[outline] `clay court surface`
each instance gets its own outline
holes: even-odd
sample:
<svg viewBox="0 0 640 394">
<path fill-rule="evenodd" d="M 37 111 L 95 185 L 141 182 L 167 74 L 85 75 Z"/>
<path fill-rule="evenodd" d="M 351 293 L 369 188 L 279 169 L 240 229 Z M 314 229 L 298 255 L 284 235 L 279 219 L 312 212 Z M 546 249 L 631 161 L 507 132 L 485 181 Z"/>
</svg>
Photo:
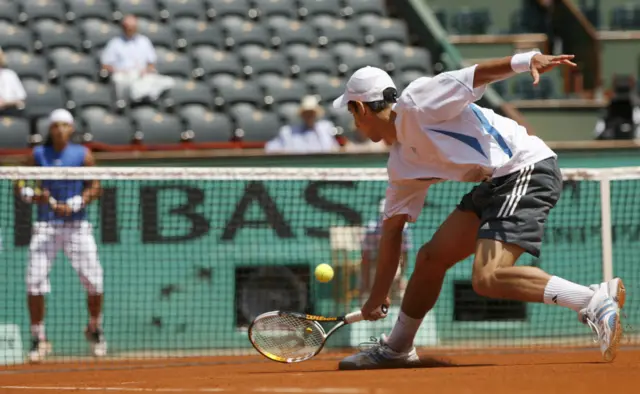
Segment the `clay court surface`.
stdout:
<svg viewBox="0 0 640 394">
<path fill-rule="evenodd" d="M 601 362 L 597 349 L 568 352 L 540 352 L 532 353 L 453 355 L 445 357 L 433 357 L 421 351 L 424 367 L 415 369 L 364 371 L 337 371 L 338 354 L 331 353 L 310 361 L 293 365 L 280 364 L 257 357 L 216 357 L 134 362 L 109 362 L 78 364 L 45 364 L 37 366 L 23 366 L 0 369 L 0 394 L 52 393 L 136 393 L 140 392 L 167 393 L 332 393 L 340 394 L 427 393 L 489 394 L 540 393 L 584 394 L 593 393 L 636 393 L 640 382 L 640 349 L 623 349 L 616 360 L 609 364 Z"/>
</svg>

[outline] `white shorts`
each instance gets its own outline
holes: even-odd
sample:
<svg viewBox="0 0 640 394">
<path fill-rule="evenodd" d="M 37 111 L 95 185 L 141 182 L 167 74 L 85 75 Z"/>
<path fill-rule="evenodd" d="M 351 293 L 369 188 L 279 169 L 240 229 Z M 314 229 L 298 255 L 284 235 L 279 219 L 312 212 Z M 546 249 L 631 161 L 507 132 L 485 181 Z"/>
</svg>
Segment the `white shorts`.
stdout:
<svg viewBox="0 0 640 394">
<path fill-rule="evenodd" d="M 92 225 L 86 221 L 76 221 L 67 223 L 61 223 L 35 222 L 29 250 L 29 262 L 26 279 L 28 295 L 41 295 L 49 293 L 51 289 L 49 278 L 49 274 L 58 253 L 62 248 L 72 266 L 79 276 L 83 285 L 89 294 L 98 295 L 103 293 L 103 271 L 97 255 L 97 246 L 92 231 Z"/>
</svg>

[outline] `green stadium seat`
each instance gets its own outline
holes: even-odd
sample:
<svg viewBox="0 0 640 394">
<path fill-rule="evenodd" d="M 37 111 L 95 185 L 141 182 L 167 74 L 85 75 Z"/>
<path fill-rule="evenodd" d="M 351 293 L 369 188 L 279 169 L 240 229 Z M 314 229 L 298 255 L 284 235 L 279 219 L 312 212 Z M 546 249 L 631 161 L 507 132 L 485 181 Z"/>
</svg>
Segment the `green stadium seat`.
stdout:
<svg viewBox="0 0 640 394">
<path fill-rule="evenodd" d="M 52 77 L 64 80 L 72 77 L 81 76 L 94 81 L 98 75 L 98 69 L 95 57 L 85 55 L 85 54 L 74 51 L 68 48 L 59 48 L 50 52 L 49 56 L 50 62 L 53 67 L 52 72 Z"/>
<path fill-rule="evenodd" d="M 294 0 L 254 0 L 253 2 L 258 13 L 261 18 L 269 18 L 275 16 L 282 16 L 294 19 L 298 17 Z"/>
<path fill-rule="evenodd" d="M 320 45 L 329 47 L 341 43 L 350 43 L 357 46 L 361 46 L 365 45 L 365 37 L 361 29 L 358 25 L 347 20 L 339 19 L 333 19 L 330 24 L 322 24 L 316 27 L 318 28 L 319 41 Z"/>
<path fill-rule="evenodd" d="M 269 74 L 288 75 L 290 72 L 290 68 L 287 60 L 284 55 L 278 52 L 263 48 L 258 46 L 251 45 L 239 48 L 238 52 L 244 64 L 243 70 L 246 75 L 253 76 L 257 76 L 265 74 Z"/>
<path fill-rule="evenodd" d="M 275 42 L 281 47 L 286 47 L 295 44 L 303 44 L 309 46 L 314 46 L 318 45 L 318 34 L 310 25 L 299 21 L 290 19 L 281 16 L 277 16 L 269 19 L 268 23 L 271 29 Z"/>
<path fill-rule="evenodd" d="M 236 127 L 234 134 L 235 138 L 240 138 L 244 142 L 265 142 L 271 139 L 277 135 L 281 127 L 281 123 L 278 116 L 274 113 L 260 110 L 248 105 L 242 104 L 231 108 L 230 112 L 235 121 Z"/>
<path fill-rule="evenodd" d="M 50 20 L 43 20 L 35 23 L 34 29 L 37 39 L 35 43 L 35 49 L 45 53 L 55 48 L 70 48 L 80 52 L 83 46 L 81 36 L 75 27 L 67 25 Z"/>
<path fill-rule="evenodd" d="M 196 19 L 201 19 L 205 14 L 206 10 L 204 5 L 204 1 L 198 0 L 184 1 L 186 0 L 161 0 L 160 3 L 161 12 L 166 12 L 172 20 L 185 17 Z"/>
<path fill-rule="evenodd" d="M 417 47 L 411 47 L 405 46 L 393 41 L 389 41 L 382 44 L 377 48 L 385 63 L 385 69 L 391 74 L 413 70 L 419 71 L 427 75 L 434 75 L 432 66 L 433 64 L 429 51 L 423 48 Z"/>
<path fill-rule="evenodd" d="M 87 50 L 91 50 L 95 55 L 104 48 L 111 39 L 121 34 L 121 28 L 114 24 L 109 23 L 103 20 L 95 19 L 81 21 L 80 30 L 84 38 L 83 47 Z"/>
<path fill-rule="evenodd" d="M 213 97 L 209 87 L 205 83 L 189 80 L 183 80 L 179 79 L 175 81 L 175 85 L 167 92 L 164 104 L 166 108 L 179 108 L 190 105 L 196 104 L 207 107 L 213 107 Z"/>
<path fill-rule="evenodd" d="M 252 8 L 247 0 L 205 0 L 207 8 L 207 16 L 212 19 L 217 18 L 224 18 L 230 16 L 236 16 L 242 18 L 256 18 L 257 12 Z"/>
<path fill-rule="evenodd" d="M 189 48 L 192 50 L 200 46 L 205 46 L 214 47 L 218 49 L 224 49 L 225 45 L 225 38 L 221 30 L 217 25 L 210 23 L 187 18 L 182 18 L 174 23 L 178 39 L 178 48 Z"/>
<path fill-rule="evenodd" d="M 134 136 L 134 131 L 131 122 L 128 118 L 109 113 L 103 110 L 98 110 L 91 108 L 81 113 L 81 118 L 85 126 L 85 128 L 91 142 L 105 144 L 111 146 L 127 146 L 132 144 Z"/>
<path fill-rule="evenodd" d="M 405 44 L 409 43 L 406 25 L 403 21 L 396 19 L 380 17 L 373 15 L 366 15 L 358 19 L 359 24 L 361 25 L 365 33 L 367 42 L 378 45 L 388 41 L 392 41 Z"/>
<path fill-rule="evenodd" d="M 154 22 L 147 22 L 141 19 L 138 24 L 138 32 L 143 35 L 147 36 L 151 41 L 155 48 L 159 48 L 174 49 L 176 46 L 176 37 L 173 28 L 167 25 L 161 24 Z"/>
<path fill-rule="evenodd" d="M 112 108 L 114 101 L 110 85 L 99 84 L 82 78 L 75 78 L 65 83 L 65 87 L 68 101 L 66 107 L 74 111 L 83 110 L 89 107 L 100 107 L 107 110 Z"/>
<path fill-rule="evenodd" d="M 67 18 L 64 3 L 59 0 L 22 0 L 22 10 L 24 15 L 23 20 L 27 20 L 31 23 L 36 21 L 45 19 L 60 22 L 66 22 Z"/>
<path fill-rule="evenodd" d="M 5 21 L 0 21 L 0 46 L 5 51 L 14 49 L 26 52 L 31 52 L 33 48 L 33 39 L 32 32 L 29 30 L 19 26 L 11 24 Z"/>
<path fill-rule="evenodd" d="M 233 124 L 229 116 L 223 113 L 214 112 L 205 107 L 198 105 L 190 105 L 180 110 L 180 116 L 186 127 L 186 133 L 191 135 L 190 140 L 196 143 L 219 142 L 229 142 L 233 134 Z"/>
<path fill-rule="evenodd" d="M 631 3 L 625 5 L 616 7 L 611 10 L 610 25 L 611 30 L 636 30 L 640 29 L 640 5 Z"/>
<path fill-rule="evenodd" d="M 359 47 L 343 43 L 335 46 L 332 50 L 338 60 L 339 65 L 338 70 L 343 74 L 350 74 L 362 67 L 368 66 L 383 67 L 383 62 L 379 54 L 373 48 Z"/>
<path fill-rule="evenodd" d="M 204 78 L 216 75 L 223 75 L 223 74 L 236 76 L 241 74 L 242 68 L 240 61 L 235 53 L 222 51 L 218 50 L 214 48 L 201 46 L 191 52 L 197 68 L 194 72 L 197 77 Z"/>
<path fill-rule="evenodd" d="M 7 22 L 12 24 L 16 24 L 21 22 L 20 14 L 16 3 L 9 1 L 0 1 L 0 21 Z"/>
<path fill-rule="evenodd" d="M 25 149 L 29 147 L 29 143 L 30 129 L 28 121 L 24 119 L 12 117 L 0 117 L 0 149 Z"/>
<path fill-rule="evenodd" d="M 513 98 L 525 100 L 539 100 L 552 99 L 557 97 L 553 83 L 552 78 L 543 75 L 540 79 L 540 82 L 538 86 L 534 86 L 530 78 L 523 78 L 525 77 L 516 78 L 513 82 Z"/>
<path fill-rule="evenodd" d="M 489 9 L 463 9 L 454 14 L 451 21 L 451 26 L 453 30 L 459 34 L 465 35 L 482 34 L 487 34 L 491 23 L 491 19 Z"/>
<path fill-rule="evenodd" d="M 255 107 L 260 107 L 264 105 L 264 96 L 261 92 L 259 86 L 254 82 L 232 77 L 228 75 L 219 75 L 213 77 L 209 82 L 210 86 L 215 90 L 215 102 L 216 106 L 220 107 L 224 106 L 228 108 L 237 104 L 246 103 L 250 104 Z"/>
<path fill-rule="evenodd" d="M 113 13 L 110 1 L 99 1 L 77 0 L 65 0 L 69 11 L 70 20 L 71 19 L 75 21 L 90 19 L 100 19 L 105 21 L 109 21 L 113 19 Z"/>
<path fill-rule="evenodd" d="M 292 73 L 295 75 L 305 75 L 310 73 L 319 72 L 333 75 L 337 73 L 337 65 L 334 56 L 327 50 L 307 47 L 300 45 L 294 45 L 286 49 L 288 55 L 290 59 L 292 67 Z"/>
<path fill-rule="evenodd" d="M 253 22 L 240 19 L 234 16 L 224 18 L 220 23 L 222 25 L 225 32 L 226 38 L 225 42 L 227 47 L 238 47 L 250 44 L 260 45 L 264 47 L 272 47 L 273 45 L 271 35 L 265 26 Z"/>
<path fill-rule="evenodd" d="M 299 80 L 270 75 L 266 75 L 258 78 L 258 83 L 265 93 L 265 100 L 277 106 L 279 106 L 285 103 L 294 103 L 299 104 L 300 99 L 307 94 L 307 88 L 303 82 Z"/>
<path fill-rule="evenodd" d="M 131 14 L 141 18 L 152 20 L 156 20 L 160 19 L 160 13 L 155 0 L 112 0 L 115 12 L 114 14 L 116 19 L 119 20 L 125 15 Z"/>
<path fill-rule="evenodd" d="M 8 68 L 14 70 L 18 75 L 21 80 L 28 79 L 35 79 L 41 82 L 45 82 L 49 80 L 49 69 L 46 60 L 41 56 L 31 54 L 27 52 L 17 51 L 5 51 L 5 56 Z"/>
<path fill-rule="evenodd" d="M 345 88 L 345 81 L 339 78 L 323 74 L 312 74 L 307 76 L 307 82 L 310 91 L 318 96 L 322 104 L 329 104 L 343 93 Z"/>
<path fill-rule="evenodd" d="M 160 74 L 185 79 L 191 79 L 194 74 L 194 68 L 190 58 L 186 55 L 181 53 L 168 50 L 161 48 L 156 49 L 157 56 L 156 69 Z"/>
<path fill-rule="evenodd" d="M 175 115 L 167 114 L 151 108 L 145 107 L 131 110 L 131 118 L 134 123 L 136 139 L 140 140 L 145 145 L 172 145 L 182 142 L 184 135 L 184 127 L 179 117 Z"/>
<path fill-rule="evenodd" d="M 386 11 L 385 7 L 384 0 L 346 0 L 346 6 L 343 13 L 347 16 L 351 16 L 355 15 L 359 16 L 364 15 L 371 15 L 386 16 Z"/>
<path fill-rule="evenodd" d="M 66 101 L 62 91 L 59 87 L 35 81 L 27 80 L 22 82 L 23 83 L 27 96 L 25 108 L 26 117 L 35 118 L 42 116 L 47 116 L 55 109 L 64 107 Z"/>
<path fill-rule="evenodd" d="M 300 7 L 299 10 L 299 15 L 304 18 L 313 17 L 319 15 L 328 15 L 336 17 L 342 16 L 342 12 L 343 8 L 340 0 L 299 0 L 298 2 Z"/>
</svg>

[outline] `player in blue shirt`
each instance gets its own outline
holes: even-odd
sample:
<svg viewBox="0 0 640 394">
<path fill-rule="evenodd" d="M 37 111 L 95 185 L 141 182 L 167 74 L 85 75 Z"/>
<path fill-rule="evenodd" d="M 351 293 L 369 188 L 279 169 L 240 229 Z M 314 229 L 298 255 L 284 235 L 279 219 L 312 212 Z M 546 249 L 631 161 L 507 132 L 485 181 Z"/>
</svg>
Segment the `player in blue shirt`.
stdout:
<svg viewBox="0 0 640 394">
<path fill-rule="evenodd" d="M 49 272 L 58 253 L 62 249 L 79 277 L 88 294 L 87 302 L 90 318 L 85 334 L 95 356 L 106 356 L 107 345 L 102 332 L 101 321 L 103 294 L 103 271 L 97 255 L 97 248 L 91 225 L 87 220 L 85 207 L 100 196 L 101 188 L 98 181 L 67 180 L 42 180 L 39 185 L 39 190 L 19 184 L 17 190 L 23 201 L 37 205 L 37 217 L 29 249 L 29 260 L 27 272 L 27 281 L 28 303 L 31 320 L 32 346 L 29 355 L 30 362 L 40 362 L 53 349 L 46 338 L 44 325 L 45 305 L 45 295 L 50 292 Z M 49 119 L 49 134 L 44 145 L 35 147 L 32 154 L 28 159 L 27 165 L 49 167 L 61 167 L 94 166 L 94 157 L 87 148 L 69 141 L 70 137 L 74 130 L 74 119 L 68 111 L 59 108 L 51 113 Z"/>
</svg>

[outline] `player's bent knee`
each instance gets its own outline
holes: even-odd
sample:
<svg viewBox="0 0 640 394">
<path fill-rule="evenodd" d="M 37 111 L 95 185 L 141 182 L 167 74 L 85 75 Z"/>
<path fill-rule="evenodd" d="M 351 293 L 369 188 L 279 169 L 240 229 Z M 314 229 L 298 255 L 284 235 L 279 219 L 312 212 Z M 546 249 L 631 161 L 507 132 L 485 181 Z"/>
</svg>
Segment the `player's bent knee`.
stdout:
<svg viewBox="0 0 640 394">
<path fill-rule="evenodd" d="M 435 246 L 430 242 L 428 242 L 420 248 L 416 257 L 416 270 L 421 268 L 424 269 L 440 269 L 445 271 L 456 263 L 456 261 L 452 261 L 445 256 L 442 256 L 439 252 L 438 254 Z"/>
</svg>

